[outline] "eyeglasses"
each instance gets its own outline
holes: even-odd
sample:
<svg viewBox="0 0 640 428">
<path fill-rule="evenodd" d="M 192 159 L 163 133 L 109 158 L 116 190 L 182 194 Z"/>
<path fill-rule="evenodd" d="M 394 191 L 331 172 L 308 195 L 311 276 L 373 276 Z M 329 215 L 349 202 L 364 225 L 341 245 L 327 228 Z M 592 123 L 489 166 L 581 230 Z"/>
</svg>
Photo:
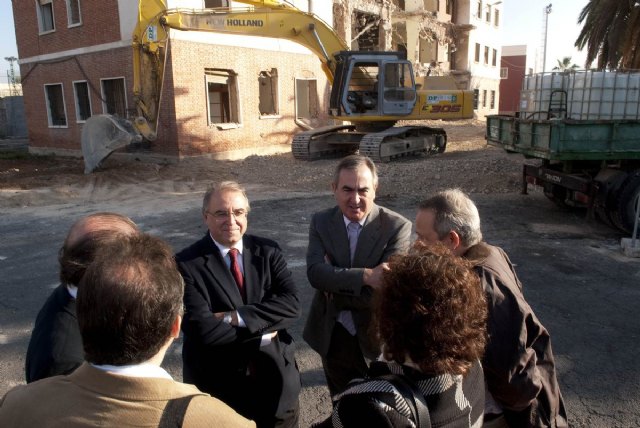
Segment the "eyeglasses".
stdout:
<svg viewBox="0 0 640 428">
<path fill-rule="evenodd" d="M 205 211 L 205 213 L 212 216 L 219 221 L 226 220 L 230 215 L 237 219 L 245 218 L 248 212 L 246 209 L 235 209 L 237 210 L 222 211 L 224 210 L 214 211 L 216 212 Z"/>
</svg>

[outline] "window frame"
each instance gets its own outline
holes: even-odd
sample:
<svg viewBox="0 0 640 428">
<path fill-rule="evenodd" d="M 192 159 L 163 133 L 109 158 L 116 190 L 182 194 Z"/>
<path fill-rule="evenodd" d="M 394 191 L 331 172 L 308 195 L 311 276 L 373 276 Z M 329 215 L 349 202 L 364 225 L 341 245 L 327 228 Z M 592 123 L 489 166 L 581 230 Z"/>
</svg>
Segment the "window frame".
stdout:
<svg viewBox="0 0 640 428">
<path fill-rule="evenodd" d="M 55 20 L 55 14 L 53 6 L 53 0 L 35 0 L 39 35 L 43 35 L 51 33 L 56 31 Z M 50 11 L 51 23 L 51 29 L 45 29 L 44 23 L 45 25 L 44 19 L 43 8 L 48 5 L 48 11 Z"/>
<path fill-rule="evenodd" d="M 45 83 L 43 86 L 45 95 L 45 99 L 48 123 L 48 128 L 68 128 L 68 117 L 66 109 L 66 104 L 64 94 L 64 86 L 62 82 L 57 83 Z M 53 117 L 51 107 L 51 101 L 49 95 L 48 87 L 59 87 L 61 96 L 62 107 L 64 118 L 64 125 L 58 124 L 53 124 Z"/>
<path fill-rule="evenodd" d="M 488 90 L 484 89 L 482 91 L 482 107 L 485 108 L 486 108 L 487 96 L 487 91 Z"/>
<path fill-rule="evenodd" d="M 67 20 L 68 27 L 66 28 L 71 28 L 81 26 L 83 22 L 82 21 L 82 16 L 80 0 L 66 0 Z M 73 2 L 77 3 L 78 15 L 78 22 L 72 22 L 71 19 L 72 16 L 71 11 L 71 2 Z"/>
<path fill-rule="evenodd" d="M 93 115 L 93 107 L 92 107 L 89 83 L 87 80 L 76 80 L 72 82 L 74 94 L 74 105 L 76 113 L 76 123 L 84 123 L 89 118 Z M 88 112 L 89 114 L 86 119 L 82 119 L 80 116 L 79 99 L 76 85 L 83 83 L 86 85 L 87 95 L 87 99 L 89 111 Z"/>
<path fill-rule="evenodd" d="M 476 13 L 475 15 L 477 19 L 482 20 L 482 0 L 477 0 L 477 8 Z"/>
<path fill-rule="evenodd" d="M 114 114 L 108 112 L 104 85 L 104 81 L 111 80 L 122 80 L 123 82 L 124 104 L 125 102 L 124 109 L 124 114 L 123 118 L 126 118 L 128 109 L 128 104 L 127 89 L 126 80 L 124 76 L 117 76 L 115 77 L 110 77 L 100 78 L 100 82 L 101 100 L 102 110 L 103 114 Z"/>
<path fill-rule="evenodd" d="M 476 63 L 480 63 L 480 53 L 481 47 L 480 43 L 475 43 L 474 60 Z"/>
<path fill-rule="evenodd" d="M 206 108 L 207 127 L 215 127 L 221 130 L 238 128 L 242 126 L 242 109 L 240 96 L 239 79 L 239 74 L 231 69 L 205 68 L 204 73 Z M 229 96 L 229 122 L 214 122 L 211 118 L 211 104 L 209 87 L 209 83 L 223 84 L 217 81 L 216 77 L 227 77 L 227 89 Z"/>
<path fill-rule="evenodd" d="M 261 119 L 280 118 L 280 108 L 279 104 L 280 98 L 280 82 L 278 70 L 276 67 L 273 67 L 269 70 L 260 70 L 258 80 L 259 78 L 259 84 L 263 74 L 271 73 L 271 76 L 264 76 L 264 78 L 270 80 L 272 89 L 275 92 L 272 94 L 273 98 L 274 113 L 262 113 L 260 108 L 261 102 L 261 95 L 262 93 L 259 87 L 259 97 L 258 101 L 259 117 Z"/>
<path fill-rule="evenodd" d="M 496 67 L 497 65 L 497 61 L 498 53 L 497 49 L 493 48 L 492 51 L 492 59 L 491 63 L 492 67 Z"/>
<path fill-rule="evenodd" d="M 485 65 L 489 65 L 490 49 L 490 47 L 489 46 L 485 46 L 484 49 L 484 63 Z"/>
<path fill-rule="evenodd" d="M 500 79 L 508 79 L 509 69 L 508 67 L 501 67 L 500 70 Z"/>
<path fill-rule="evenodd" d="M 494 8 L 494 20 L 493 24 L 495 27 L 499 27 L 500 15 L 500 9 L 496 8 L 495 10 Z"/>
<path fill-rule="evenodd" d="M 490 90 L 490 106 L 489 108 L 493 110 L 494 108 L 495 110 L 496 94 L 496 90 Z"/>
</svg>

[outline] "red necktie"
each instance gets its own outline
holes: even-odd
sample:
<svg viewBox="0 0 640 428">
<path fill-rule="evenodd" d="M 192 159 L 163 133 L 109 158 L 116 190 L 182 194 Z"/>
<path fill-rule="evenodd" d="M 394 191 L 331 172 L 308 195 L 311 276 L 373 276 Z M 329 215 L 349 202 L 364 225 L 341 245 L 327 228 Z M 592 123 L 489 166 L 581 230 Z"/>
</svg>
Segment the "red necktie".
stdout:
<svg viewBox="0 0 640 428">
<path fill-rule="evenodd" d="M 231 248 L 228 253 L 230 258 L 230 270 L 239 290 L 243 300 L 246 302 L 246 294 L 245 292 L 243 276 L 237 259 L 238 251 L 236 248 Z"/>
</svg>

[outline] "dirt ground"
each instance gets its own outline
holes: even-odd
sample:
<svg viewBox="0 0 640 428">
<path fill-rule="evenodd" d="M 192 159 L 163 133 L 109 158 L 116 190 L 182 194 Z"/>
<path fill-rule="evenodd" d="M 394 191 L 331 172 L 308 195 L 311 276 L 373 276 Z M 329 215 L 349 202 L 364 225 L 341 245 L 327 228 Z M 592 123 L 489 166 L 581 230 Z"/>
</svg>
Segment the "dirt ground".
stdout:
<svg viewBox="0 0 640 428">
<path fill-rule="evenodd" d="M 163 198 L 177 198 L 181 195 L 203 191 L 211 182 L 232 179 L 261 192 L 315 192 L 328 190 L 335 159 L 310 162 L 296 161 L 289 152 L 270 156 L 253 156 L 237 161 L 222 161 L 199 158 L 186 159 L 174 164 L 161 164 L 138 161 L 116 156 L 109 157 L 100 169 L 86 176 L 82 159 L 52 156 L 32 156 L 25 154 L 16 154 L 0 158 L 0 208 L 32 208 L 61 204 L 119 200 L 133 203 L 156 199 L 160 194 Z M 378 166 L 382 185 L 378 196 L 419 199 L 428 192 L 447 187 L 458 186 L 470 193 L 500 193 L 519 192 L 522 157 L 510 156 L 501 150 L 487 146 L 484 137 L 484 122 L 474 121 L 446 123 L 449 138 L 446 152 L 442 155 L 411 157 Z M 432 122 L 434 126 L 442 127 L 442 122 Z"/>
</svg>

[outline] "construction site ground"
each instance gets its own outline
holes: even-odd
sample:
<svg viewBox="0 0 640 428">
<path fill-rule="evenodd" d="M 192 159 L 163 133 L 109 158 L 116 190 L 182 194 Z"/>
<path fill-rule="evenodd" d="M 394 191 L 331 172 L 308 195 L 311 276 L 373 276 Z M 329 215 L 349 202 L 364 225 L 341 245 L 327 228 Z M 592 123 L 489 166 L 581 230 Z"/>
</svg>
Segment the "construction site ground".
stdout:
<svg viewBox="0 0 640 428">
<path fill-rule="evenodd" d="M 98 211 L 115 211 L 131 217 L 146 231 L 166 239 L 177 251 L 205 234 L 199 207 L 204 191 L 211 182 L 232 179 L 246 185 L 252 205 L 248 231 L 278 240 L 300 289 L 303 315 L 292 331 L 298 342 L 297 357 L 302 376 L 301 427 L 328 415 L 330 403 L 318 355 L 300 337 L 313 291 L 306 278 L 305 259 L 308 226 L 311 214 L 334 203 L 329 187 L 336 160 L 295 161 L 289 152 L 270 156 L 254 156 L 235 161 L 188 159 L 177 163 L 157 164 L 120 156 L 111 156 L 98 171 L 85 176 L 82 159 L 28 155 L 21 140 L 0 140 L 0 350 L 0 395 L 24 380 L 24 357 L 36 313 L 57 283 L 57 252 L 70 225 L 81 216 Z M 450 138 L 446 152 L 440 155 L 409 158 L 379 165 L 380 185 L 376 200 L 413 220 L 417 203 L 435 190 L 458 186 L 471 195 L 479 206 L 486 240 L 505 249 L 516 266 L 527 299 L 551 335 L 561 385 L 572 427 L 640 427 L 640 316 L 640 260 L 623 256 L 619 242 L 624 235 L 589 218 L 586 213 L 558 208 L 538 191 L 521 194 L 522 158 L 485 145 L 483 121 L 433 123 L 446 129 Z M 164 365 L 177 380 L 181 379 L 180 340 L 170 350 Z"/>
</svg>

